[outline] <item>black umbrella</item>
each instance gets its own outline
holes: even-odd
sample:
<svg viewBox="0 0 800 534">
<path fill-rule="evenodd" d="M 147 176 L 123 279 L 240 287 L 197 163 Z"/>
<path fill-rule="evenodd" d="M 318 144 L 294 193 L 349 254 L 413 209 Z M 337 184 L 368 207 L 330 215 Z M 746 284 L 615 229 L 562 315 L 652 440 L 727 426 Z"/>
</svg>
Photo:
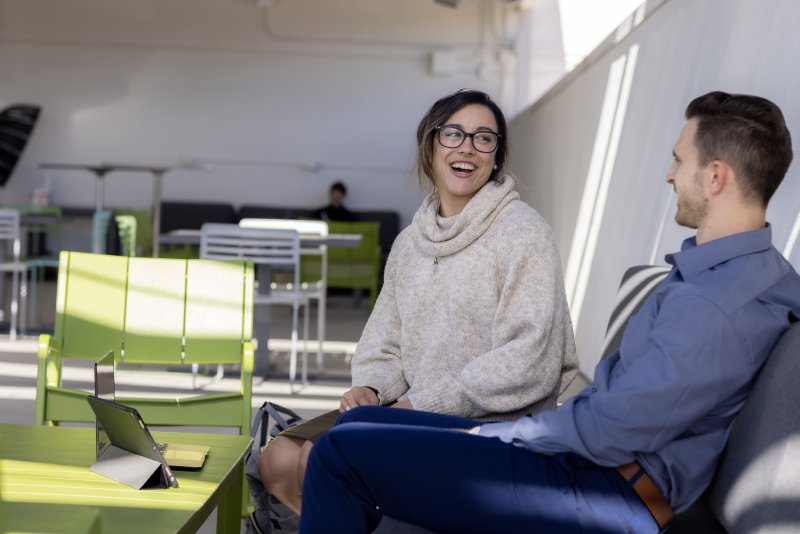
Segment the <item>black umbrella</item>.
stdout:
<svg viewBox="0 0 800 534">
<path fill-rule="evenodd" d="M 41 110 L 39 106 L 28 104 L 15 104 L 0 111 L 0 187 L 4 186 L 11 174 L 32 132 Z"/>
</svg>

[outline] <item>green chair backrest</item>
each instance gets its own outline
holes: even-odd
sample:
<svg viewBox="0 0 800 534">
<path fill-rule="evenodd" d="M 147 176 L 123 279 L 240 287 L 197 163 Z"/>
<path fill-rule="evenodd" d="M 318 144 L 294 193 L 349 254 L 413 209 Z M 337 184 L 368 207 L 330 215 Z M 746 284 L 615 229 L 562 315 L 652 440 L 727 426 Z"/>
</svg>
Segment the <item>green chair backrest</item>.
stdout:
<svg viewBox="0 0 800 534">
<path fill-rule="evenodd" d="M 131 234 L 129 243 L 133 248 L 136 253 L 130 254 L 123 252 L 123 254 L 133 256 L 152 256 L 153 234 L 153 229 L 150 210 L 146 209 L 135 210 L 123 209 L 114 211 L 115 218 L 119 229 L 120 238 L 124 249 L 128 243 L 126 243 L 127 236 L 123 234 L 123 225 L 126 229 L 134 224 L 134 230 Z"/>
<path fill-rule="evenodd" d="M 346 222 L 332 221 L 328 223 L 329 229 L 329 234 L 359 234 L 363 237 L 360 245 L 354 248 L 338 247 L 329 247 L 327 253 L 328 260 L 327 279 L 327 288 L 369 289 L 370 295 L 370 305 L 374 307 L 377 297 L 381 255 L 381 250 L 379 244 L 379 222 Z M 313 282 L 319 280 L 321 275 L 321 261 L 319 256 L 305 256 L 301 256 L 301 282 Z"/>
<path fill-rule="evenodd" d="M 329 221 L 329 234 L 359 234 L 363 237 L 359 246 L 354 248 L 332 247 L 328 248 L 328 260 L 336 262 L 341 261 L 364 262 L 370 262 L 375 258 L 376 250 L 378 247 L 378 239 L 380 226 L 378 222 L 353 222 Z"/>
<path fill-rule="evenodd" d="M 114 217 L 117 227 L 120 244 L 120 254 L 126 256 L 137 256 L 136 238 L 137 232 L 137 219 L 132 215 L 115 215 Z"/>
<path fill-rule="evenodd" d="M 61 252 L 57 298 L 55 338 L 60 344 L 62 356 L 66 358 L 94 359 L 109 350 L 114 350 L 117 361 L 135 363 L 182 364 L 195 363 L 238 363 L 241 359 L 242 343 L 252 338 L 253 265 L 248 262 L 138 258 L 70 252 Z"/>
<path fill-rule="evenodd" d="M 358 247 L 329 247 L 327 252 L 328 260 L 328 286 L 337 288 L 341 283 L 351 281 L 356 282 L 356 287 L 363 287 L 365 283 L 356 281 L 371 278 L 373 274 L 373 265 L 379 266 L 380 260 L 380 251 L 378 243 L 379 227 L 379 222 L 349 222 L 329 221 L 329 234 L 358 234 L 362 236 L 362 240 Z M 313 282 L 319 280 L 321 275 L 320 256 L 304 255 L 301 259 L 301 282 Z M 374 273 L 376 279 L 378 274 L 376 269 Z"/>
</svg>

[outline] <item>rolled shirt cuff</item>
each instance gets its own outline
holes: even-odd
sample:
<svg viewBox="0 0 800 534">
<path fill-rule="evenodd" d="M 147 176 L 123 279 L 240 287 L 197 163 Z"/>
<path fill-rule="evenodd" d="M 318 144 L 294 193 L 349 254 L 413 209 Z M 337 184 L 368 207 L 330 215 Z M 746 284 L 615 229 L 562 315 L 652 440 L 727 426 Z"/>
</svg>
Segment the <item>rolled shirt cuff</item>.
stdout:
<svg viewBox="0 0 800 534">
<path fill-rule="evenodd" d="M 511 443 L 513 439 L 513 431 L 515 422 L 502 422 L 500 423 L 487 423 L 478 427 L 477 435 L 488 437 L 496 437 L 506 442 Z"/>
</svg>

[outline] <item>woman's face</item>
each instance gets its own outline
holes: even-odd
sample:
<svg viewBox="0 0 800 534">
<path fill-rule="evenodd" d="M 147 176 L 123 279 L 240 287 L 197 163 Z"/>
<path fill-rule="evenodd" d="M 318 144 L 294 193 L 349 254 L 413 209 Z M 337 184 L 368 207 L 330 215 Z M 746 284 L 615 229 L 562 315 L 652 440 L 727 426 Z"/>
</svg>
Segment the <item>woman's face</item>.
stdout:
<svg viewBox="0 0 800 534">
<path fill-rule="evenodd" d="M 433 162 L 434 180 L 440 196 L 442 216 L 449 217 L 461 212 L 468 202 L 487 182 L 493 170 L 496 150 L 490 153 L 480 152 L 475 149 L 472 137 L 466 138 L 458 148 L 447 148 L 438 142 L 438 132 L 434 139 Z M 446 120 L 444 124 L 450 126 L 456 126 L 468 134 L 481 131 L 497 132 L 498 128 L 494 115 L 488 107 L 478 104 L 470 104 L 460 109 Z"/>
</svg>

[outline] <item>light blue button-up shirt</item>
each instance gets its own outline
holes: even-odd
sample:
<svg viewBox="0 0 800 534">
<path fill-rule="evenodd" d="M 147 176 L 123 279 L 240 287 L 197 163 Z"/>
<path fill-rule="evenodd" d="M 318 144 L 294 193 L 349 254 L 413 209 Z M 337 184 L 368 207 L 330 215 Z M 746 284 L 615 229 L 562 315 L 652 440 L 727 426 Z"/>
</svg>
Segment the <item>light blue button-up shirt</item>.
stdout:
<svg viewBox="0 0 800 534">
<path fill-rule="evenodd" d="M 800 276 L 772 245 L 770 225 L 762 229 L 721 238 L 698 246 L 694 238 L 684 241 L 681 252 L 665 256 L 674 269 L 635 316 L 631 317 L 619 349 L 597 365 L 593 383 L 558 409 L 508 423 L 484 424 L 478 432 L 543 454 L 574 453 L 603 466 L 616 466 L 638 461 L 678 512 L 687 508 L 710 483 L 734 419 L 752 388 L 755 376 L 782 333 L 800 316 Z"/>
</svg>

